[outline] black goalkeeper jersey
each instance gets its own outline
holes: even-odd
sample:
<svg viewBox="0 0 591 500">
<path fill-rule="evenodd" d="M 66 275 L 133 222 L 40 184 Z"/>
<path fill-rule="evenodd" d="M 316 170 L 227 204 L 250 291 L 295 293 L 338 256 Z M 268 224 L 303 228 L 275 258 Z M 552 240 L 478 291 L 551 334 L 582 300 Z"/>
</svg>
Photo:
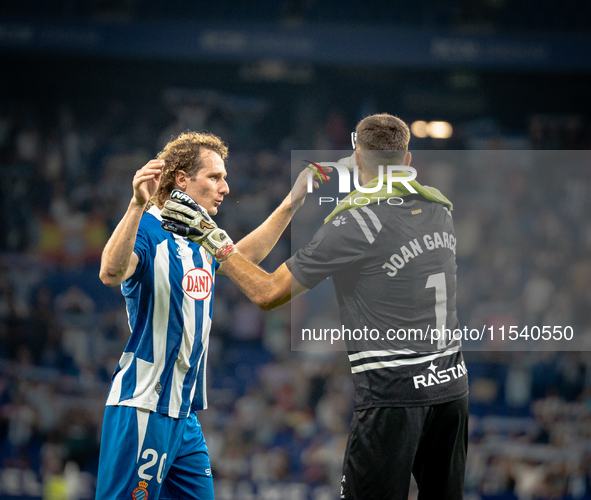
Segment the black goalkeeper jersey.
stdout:
<svg viewBox="0 0 591 500">
<path fill-rule="evenodd" d="M 444 205 L 426 200 L 419 195 L 406 196 L 402 205 L 394 206 L 384 202 L 342 212 L 320 228 L 308 246 L 300 250 L 286 263 L 292 274 L 304 287 L 312 288 L 329 276 L 333 277 L 343 328 L 347 330 L 373 330 L 373 340 L 366 335 L 359 340 L 346 338 L 355 389 L 354 404 L 356 410 L 382 406 L 420 406 L 446 402 L 464 397 L 468 391 L 467 374 L 461 351 L 461 343 L 450 334 L 459 327 L 456 311 L 456 288 L 455 237 L 451 213 Z"/>
</svg>

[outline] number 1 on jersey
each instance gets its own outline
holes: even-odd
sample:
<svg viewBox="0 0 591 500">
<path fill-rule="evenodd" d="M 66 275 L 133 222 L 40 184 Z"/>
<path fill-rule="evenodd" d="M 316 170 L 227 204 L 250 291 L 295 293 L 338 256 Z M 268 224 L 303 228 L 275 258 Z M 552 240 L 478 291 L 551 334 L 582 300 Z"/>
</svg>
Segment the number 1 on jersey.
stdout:
<svg viewBox="0 0 591 500">
<path fill-rule="evenodd" d="M 440 329 L 440 338 L 437 342 L 437 348 L 442 349 L 446 347 L 446 341 L 443 334 L 446 325 L 447 315 L 447 291 L 445 273 L 443 272 L 435 274 L 429 276 L 425 288 L 435 288 L 435 301 L 436 329 Z"/>
</svg>

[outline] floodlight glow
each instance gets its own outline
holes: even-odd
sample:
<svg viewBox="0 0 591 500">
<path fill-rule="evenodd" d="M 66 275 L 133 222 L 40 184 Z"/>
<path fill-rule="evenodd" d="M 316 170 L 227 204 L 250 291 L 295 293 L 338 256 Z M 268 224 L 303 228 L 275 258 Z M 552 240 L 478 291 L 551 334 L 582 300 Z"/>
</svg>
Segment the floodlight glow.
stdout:
<svg viewBox="0 0 591 500">
<path fill-rule="evenodd" d="M 411 124 L 411 131 L 414 136 L 421 138 L 425 138 L 428 136 L 427 129 L 427 124 L 425 121 L 419 120 L 420 121 L 416 121 Z"/>
<path fill-rule="evenodd" d="M 435 121 L 429 122 L 426 126 L 426 133 L 433 138 L 442 139 L 446 139 L 452 136 L 453 132 L 453 129 L 450 123 L 443 121 Z"/>
</svg>

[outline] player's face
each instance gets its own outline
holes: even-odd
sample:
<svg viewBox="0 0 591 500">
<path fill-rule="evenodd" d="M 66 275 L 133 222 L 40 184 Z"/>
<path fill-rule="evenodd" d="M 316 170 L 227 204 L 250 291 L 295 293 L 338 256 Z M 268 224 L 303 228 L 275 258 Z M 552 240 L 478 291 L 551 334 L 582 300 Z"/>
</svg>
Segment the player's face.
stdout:
<svg viewBox="0 0 591 500">
<path fill-rule="evenodd" d="M 223 160 L 218 154 L 210 150 L 204 150 L 201 154 L 202 166 L 198 171 L 194 177 L 187 179 L 187 185 L 184 191 L 203 207 L 204 207 L 211 216 L 216 215 L 220 204 L 222 203 L 223 197 L 229 193 L 229 187 L 225 179 L 227 175 Z"/>
</svg>

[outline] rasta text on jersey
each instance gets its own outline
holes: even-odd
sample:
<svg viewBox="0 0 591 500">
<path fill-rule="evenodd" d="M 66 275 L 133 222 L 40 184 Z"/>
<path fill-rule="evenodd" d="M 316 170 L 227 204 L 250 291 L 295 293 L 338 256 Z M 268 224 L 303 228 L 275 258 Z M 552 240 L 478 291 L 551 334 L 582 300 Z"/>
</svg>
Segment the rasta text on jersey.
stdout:
<svg viewBox="0 0 591 500">
<path fill-rule="evenodd" d="M 464 362 L 463 361 L 454 367 L 442 370 L 437 370 L 437 366 L 432 362 L 428 368 L 427 366 L 428 373 L 425 375 L 418 375 L 413 377 L 413 380 L 415 389 L 419 389 L 421 387 L 429 387 L 436 385 L 444 384 L 456 379 L 466 376 L 467 370 Z"/>
</svg>

